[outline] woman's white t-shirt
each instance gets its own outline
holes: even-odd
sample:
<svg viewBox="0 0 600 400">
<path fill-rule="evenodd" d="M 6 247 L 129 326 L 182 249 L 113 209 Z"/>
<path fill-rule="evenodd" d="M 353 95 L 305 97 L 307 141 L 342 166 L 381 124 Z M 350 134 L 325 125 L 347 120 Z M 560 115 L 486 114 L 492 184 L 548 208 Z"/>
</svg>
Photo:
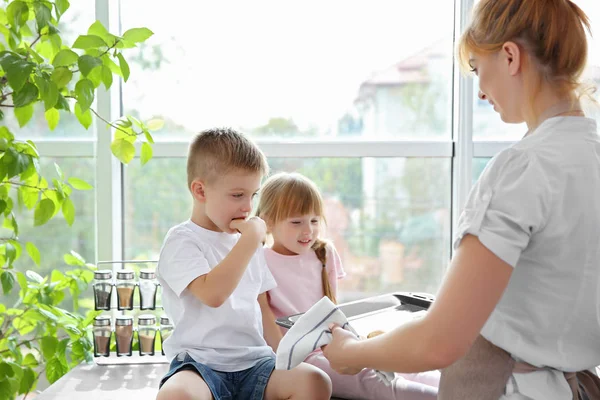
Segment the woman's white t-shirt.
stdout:
<svg viewBox="0 0 600 400">
<path fill-rule="evenodd" d="M 554 117 L 546 120 L 530 135 L 492 159 L 471 192 L 458 224 L 455 249 L 465 234 L 476 235 L 482 244 L 514 268 L 508 287 L 481 332 L 483 336 L 518 359 L 534 365 L 564 371 L 579 371 L 600 365 L 600 142 L 595 121 L 584 117 Z M 570 390 L 561 372 L 549 370 L 526 374 L 515 374 L 509 382 L 510 391 L 516 390 L 531 399 L 570 399 Z"/>
</svg>

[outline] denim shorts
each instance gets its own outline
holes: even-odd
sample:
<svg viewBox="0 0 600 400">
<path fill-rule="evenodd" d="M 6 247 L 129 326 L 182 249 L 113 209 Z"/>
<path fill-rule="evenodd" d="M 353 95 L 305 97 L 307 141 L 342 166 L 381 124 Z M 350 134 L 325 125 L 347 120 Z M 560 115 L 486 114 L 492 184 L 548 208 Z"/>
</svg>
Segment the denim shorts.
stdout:
<svg viewBox="0 0 600 400">
<path fill-rule="evenodd" d="M 233 372 L 223 372 L 214 370 L 203 364 L 197 362 L 187 353 L 181 353 L 174 358 L 170 365 L 169 371 L 162 379 L 159 386 L 160 387 L 172 376 L 179 371 L 188 370 L 197 372 L 203 379 L 209 388 L 215 400 L 263 400 L 265 389 L 275 366 L 275 357 L 266 357 L 259 359 L 257 363 L 252 367 L 245 370 Z"/>
</svg>

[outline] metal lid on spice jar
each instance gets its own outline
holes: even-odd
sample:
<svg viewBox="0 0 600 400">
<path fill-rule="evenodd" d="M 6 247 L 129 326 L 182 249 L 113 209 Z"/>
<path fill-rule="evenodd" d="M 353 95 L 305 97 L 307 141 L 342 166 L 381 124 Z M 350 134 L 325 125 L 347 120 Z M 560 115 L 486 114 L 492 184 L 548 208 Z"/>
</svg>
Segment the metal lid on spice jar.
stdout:
<svg viewBox="0 0 600 400">
<path fill-rule="evenodd" d="M 120 326 L 124 326 L 133 325 L 133 317 L 131 316 L 117 316 L 115 320 L 115 325 Z"/>
<path fill-rule="evenodd" d="M 163 325 L 171 325 L 171 321 L 168 316 L 164 315 L 162 315 L 160 319 L 160 324 Z"/>
<path fill-rule="evenodd" d="M 96 316 L 94 320 L 94 326 L 110 326 L 111 324 L 111 317 L 109 316 Z"/>
<path fill-rule="evenodd" d="M 156 317 L 153 315 L 149 314 L 146 314 L 138 316 L 138 325 L 142 325 L 146 326 L 151 325 L 155 325 L 156 323 Z"/>
<path fill-rule="evenodd" d="M 110 270 L 98 270 L 94 272 L 94 279 L 99 280 L 107 280 L 112 278 L 112 271 Z"/>
<path fill-rule="evenodd" d="M 155 271 L 151 270 L 141 270 L 140 273 L 140 278 L 143 279 L 155 279 L 156 275 L 155 276 Z"/>
<path fill-rule="evenodd" d="M 135 275 L 133 271 L 124 269 L 125 270 L 121 270 L 117 271 L 117 280 L 133 280 Z"/>
</svg>

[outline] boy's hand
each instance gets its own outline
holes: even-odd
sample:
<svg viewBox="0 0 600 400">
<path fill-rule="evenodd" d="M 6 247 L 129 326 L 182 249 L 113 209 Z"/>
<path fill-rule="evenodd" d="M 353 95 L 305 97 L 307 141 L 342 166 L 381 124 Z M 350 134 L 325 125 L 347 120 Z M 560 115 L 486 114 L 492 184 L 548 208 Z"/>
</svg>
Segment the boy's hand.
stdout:
<svg viewBox="0 0 600 400">
<path fill-rule="evenodd" d="M 233 220 L 230 224 L 231 229 L 239 231 L 243 236 L 247 236 L 251 237 L 255 239 L 257 243 L 261 243 L 265 240 L 266 236 L 266 223 L 260 218 L 255 216 L 248 219 L 239 219 Z"/>
</svg>

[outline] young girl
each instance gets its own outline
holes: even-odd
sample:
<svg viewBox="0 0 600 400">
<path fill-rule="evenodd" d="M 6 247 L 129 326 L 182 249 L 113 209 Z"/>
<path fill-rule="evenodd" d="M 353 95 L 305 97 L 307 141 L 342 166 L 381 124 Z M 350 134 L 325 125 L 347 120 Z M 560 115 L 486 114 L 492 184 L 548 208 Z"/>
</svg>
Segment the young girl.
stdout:
<svg viewBox="0 0 600 400">
<path fill-rule="evenodd" d="M 268 292 L 269 301 L 276 318 L 305 312 L 325 295 L 336 303 L 337 281 L 345 276 L 339 256 L 332 245 L 320 239 L 319 235 L 324 219 L 323 200 L 315 184 L 305 177 L 296 173 L 281 173 L 270 177 L 262 187 L 257 215 L 265 221 L 273 240 L 271 248 L 264 249 L 266 260 L 278 286 Z M 332 370 L 321 351 L 317 350 L 309 355 L 305 361 L 320 368 L 328 374 L 332 381 L 334 396 L 351 399 L 398 400 L 423 400 L 436 398 L 439 373 L 433 372 L 424 374 L 397 376 L 390 386 L 380 381 L 373 369 L 366 369 L 354 376 L 341 375 Z"/>
<path fill-rule="evenodd" d="M 335 370 L 350 374 L 366 367 L 399 372 L 411 372 L 443 368 L 439 389 L 440 400 L 469 399 L 517 399 L 550 400 L 589 398 L 600 399 L 600 382 L 589 370 L 600 364 L 600 142 L 596 121 L 585 116 L 579 101 L 582 95 L 580 78 L 586 65 L 588 18 L 574 2 L 567 0 L 479 0 L 470 23 L 457 45 L 460 63 L 479 76 L 479 98 L 490 102 L 506 123 L 526 122 L 530 131 L 515 145 L 499 153 L 489 164 L 472 190 L 458 223 L 454 244 L 456 253 L 435 301 L 426 316 L 370 340 L 358 342 L 342 329 L 333 327 L 333 341 L 322 350 Z"/>
</svg>

